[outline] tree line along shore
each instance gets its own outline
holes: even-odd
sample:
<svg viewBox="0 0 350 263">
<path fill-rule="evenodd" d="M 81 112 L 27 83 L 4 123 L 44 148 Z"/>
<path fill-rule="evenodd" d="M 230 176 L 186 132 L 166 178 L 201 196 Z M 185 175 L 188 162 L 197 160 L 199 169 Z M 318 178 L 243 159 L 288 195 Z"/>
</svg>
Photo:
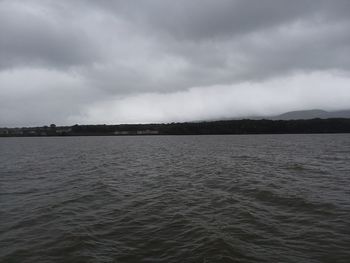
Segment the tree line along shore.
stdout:
<svg viewBox="0 0 350 263">
<path fill-rule="evenodd" d="M 7 137 L 54 136 L 114 136 L 137 135 L 194 135 L 217 134 L 281 134 L 336 133 L 350 133 L 350 119 L 344 118 L 334 118 L 330 119 L 289 120 L 252 120 L 248 119 L 238 120 L 211 121 L 199 122 L 170 123 L 158 124 L 131 124 L 109 125 L 87 125 L 57 126 L 53 124 L 49 126 L 35 127 L 9 128 L 0 128 L 0 137 Z"/>
</svg>

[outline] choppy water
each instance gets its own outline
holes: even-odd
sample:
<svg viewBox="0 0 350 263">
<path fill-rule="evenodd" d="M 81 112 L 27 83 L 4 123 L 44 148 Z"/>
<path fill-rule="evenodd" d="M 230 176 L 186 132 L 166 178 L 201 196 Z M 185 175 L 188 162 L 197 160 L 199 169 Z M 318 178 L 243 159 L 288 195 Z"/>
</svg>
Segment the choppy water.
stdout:
<svg viewBox="0 0 350 263">
<path fill-rule="evenodd" d="M 0 138 L 0 262 L 229 262 L 333 262 L 350 263 L 350 135 L 261 135 L 257 136 L 177 136 L 123 137 L 12 138 Z"/>
</svg>

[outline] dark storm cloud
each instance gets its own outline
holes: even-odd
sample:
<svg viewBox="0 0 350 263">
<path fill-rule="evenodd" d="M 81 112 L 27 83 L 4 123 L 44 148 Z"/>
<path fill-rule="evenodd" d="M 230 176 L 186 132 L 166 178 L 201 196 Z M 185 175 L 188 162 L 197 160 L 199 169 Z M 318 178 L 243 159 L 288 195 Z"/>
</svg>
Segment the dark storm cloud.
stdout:
<svg viewBox="0 0 350 263">
<path fill-rule="evenodd" d="M 350 63 L 347 58 L 350 51 L 350 0 L 329 0 L 180 0 L 106 1 L 81 0 L 73 1 L 33 0 L 26 1 L 12 0 L 1 0 L 0 5 L 0 124 L 48 123 L 53 116 L 61 123 L 83 120 L 87 122 L 99 120 L 103 116 L 112 116 L 109 122 L 130 121 L 155 121 L 198 118 L 240 115 L 263 112 L 313 107 L 334 108 L 322 98 L 309 96 L 317 89 L 316 76 L 329 84 L 332 78 L 338 86 L 322 87 L 322 95 L 325 99 L 337 89 L 342 98 L 347 98 L 344 82 L 348 82 Z M 274 89 L 272 83 L 284 83 L 284 79 L 301 86 L 301 90 L 291 85 Z M 276 100 L 285 101 L 282 94 L 289 94 L 293 99 L 287 101 L 284 108 L 277 105 Z M 241 105 L 233 108 L 214 101 L 227 99 L 227 105 Z M 188 104 L 186 111 L 180 111 L 177 106 L 183 102 Z M 254 96 L 252 90 L 260 94 L 259 98 Z M 304 103 L 304 98 L 308 98 L 308 103 Z M 339 107 L 347 106 L 340 103 Z"/>
<path fill-rule="evenodd" d="M 226 38 L 249 33 L 274 27 L 300 20 L 337 20 L 348 19 L 348 14 L 350 10 L 350 6 L 349 1 L 345 0 L 334 1 L 322 0 L 297 0 L 293 1 L 285 0 L 263 0 L 259 1 L 253 0 L 190 0 L 167 1 L 161 0 L 127 1 L 90 1 L 86 0 L 85 3 L 90 3 L 112 14 L 119 15 L 129 20 L 132 20 L 143 27 L 148 26 L 156 31 L 168 33 L 171 37 L 178 37 L 184 40 L 199 40 L 212 39 L 218 37 Z"/>
<path fill-rule="evenodd" d="M 296 72 L 332 69 L 349 70 L 349 63 L 345 55 L 349 50 L 350 40 L 346 31 L 349 27 L 350 20 L 348 14 L 350 7 L 349 1 L 316 1 L 312 0 L 282 1 L 269 0 L 257 1 L 207 0 L 177 1 L 147 0 L 145 1 L 83 1 L 101 11 L 113 16 L 119 17 L 134 25 L 143 35 L 146 31 L 158 44 L 155 48 L 160 57 L 165 53 L 186 63 L 186 70 L 182 72 L 180 80 L 175 76 L 171 76 L 171 81 L 153 83 L 149 82 L 150 88 L 142 80 L 145 89 L 162 90 L 165 84 L 168 91 L 196 86 L 209 86 L 215 84 L 223 84 L 251 80 L 258 80 Z M 140 74 L 135 72 L 136 80 Z"/>
</svg>

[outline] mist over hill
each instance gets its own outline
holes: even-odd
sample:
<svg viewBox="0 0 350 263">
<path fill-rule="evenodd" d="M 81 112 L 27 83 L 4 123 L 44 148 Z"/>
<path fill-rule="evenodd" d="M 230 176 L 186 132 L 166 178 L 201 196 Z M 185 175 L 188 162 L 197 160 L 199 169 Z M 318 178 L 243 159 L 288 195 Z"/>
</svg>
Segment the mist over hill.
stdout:
<svg viewBox="0 0 350 263">
<path fill-rule="evenodd" d="M 295 111 L 287 112 L 283 114 L 275 116 L 269 117 L 266 119 L 279 120 L 290 120 L 311 119 L 318 118 L 322 119 L 335 118 L 350 118 L 350 110 L 334 111 L 327 111 L 318 109 L 314 109 L 312 110 L 307 110 Z"/>
<path fill-rule="evenodd" d="M 310 110 L 303 110 L 291 111 L 287 112 L 277 115 L 254 115 L 246 116 L 238 118 L 226 118 L 226 120 L 231 119 L 239 120 L 240 119 L 263 120 L 261 119 L 272 120 L 307 120 L 320 118 L 318 119 L 340 118 L 350 118 L 350 110 L 330 111 L 328 111 L 320 109 L 312 109 Z"/>
<path fill-rule="evenodd" d="M 342 118 L 350 118 L 350 110 L 330 111 L 323 110 L 319 109 L 312 109 L 310 110 L 303 110 L 291 111 L 287 112 L 277 115 L 251 115 L 232 118 L 211 119 L 207 120 L 198 120 L 198 122 L 205 121 L 210 121 L 231 120 L 241 120 L 245 119 L 256 120 L 304 120 L 319 119 Z"/>
</svg>

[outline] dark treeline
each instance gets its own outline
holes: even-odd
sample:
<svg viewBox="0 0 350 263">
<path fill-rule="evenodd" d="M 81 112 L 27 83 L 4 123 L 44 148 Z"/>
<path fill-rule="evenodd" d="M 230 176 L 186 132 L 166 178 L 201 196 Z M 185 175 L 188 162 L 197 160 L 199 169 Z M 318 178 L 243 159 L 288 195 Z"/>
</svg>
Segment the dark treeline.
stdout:
<svg viewBox="0 0 350 263">
<path fill-rule="evenodd" d="M 57 127 L 53 124 L 49 126 L 25 128 L 0 128 L 0 136 L 4 137 L 23 136 L 85 136 L 108 135 L 187 135 L 216 134 L 266 134 L 307 133 L 350 133 L 350 119 L 342 119 L 321 119 L 299 120 L 236 120 L 222 121 L 200 122 L 177 123 L 157 124 L 134 124 L 112 125 L 87 125 L 59 126 Z"/>
</svg>

